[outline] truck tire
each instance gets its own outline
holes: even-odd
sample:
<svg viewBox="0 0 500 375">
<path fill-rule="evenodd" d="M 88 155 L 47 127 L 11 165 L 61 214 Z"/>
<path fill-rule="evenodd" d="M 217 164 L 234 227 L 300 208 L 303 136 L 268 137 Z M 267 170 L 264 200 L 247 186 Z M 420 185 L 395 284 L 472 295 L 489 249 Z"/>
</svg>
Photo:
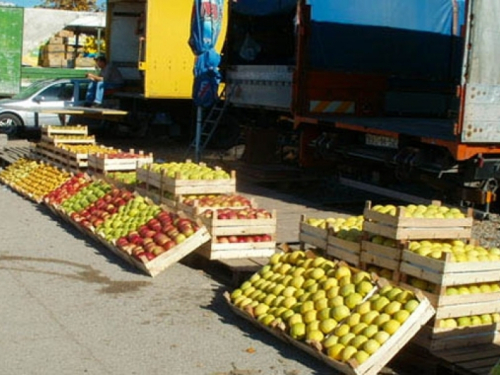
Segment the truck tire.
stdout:
<svg viewBox="0 0 500 375">
<path fill-rule="evenodd" d="M 5 113 L 0 115 L 0 133 L 6 134 L 10 137 L 14 137 L 22 132 L 24 125 L 21 119 L 17 116 L 13 114 Z"/>
</svg>

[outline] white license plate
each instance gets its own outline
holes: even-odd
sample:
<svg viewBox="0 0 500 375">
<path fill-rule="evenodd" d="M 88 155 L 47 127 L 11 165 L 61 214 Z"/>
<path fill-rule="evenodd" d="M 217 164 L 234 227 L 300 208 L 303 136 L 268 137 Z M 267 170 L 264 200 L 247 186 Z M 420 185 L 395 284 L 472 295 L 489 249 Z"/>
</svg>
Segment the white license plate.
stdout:
<svg viewBox="0 0 500 375">
<path fill-rule="evenodd" d="M 398 140 L 399 139 L 390 137 L 377 135 L 370 134 L 366 134 L 365 137 L 365 143 L 368 145 L 380 147 L 394 148 L 397 149 L 398 147 Z"/>
</svg>

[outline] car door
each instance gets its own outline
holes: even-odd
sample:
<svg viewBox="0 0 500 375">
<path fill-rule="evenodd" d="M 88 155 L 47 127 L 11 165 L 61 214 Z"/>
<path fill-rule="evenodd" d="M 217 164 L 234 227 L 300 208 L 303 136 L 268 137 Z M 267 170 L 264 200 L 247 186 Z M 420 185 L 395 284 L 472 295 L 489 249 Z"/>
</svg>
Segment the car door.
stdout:
<svg viewBox="0 0 500 375">
<path fill-rule="evenodd" d="M 70 103 L 72 102 L 74 93 L 74 83 L 67 81 L 69 82 L 62 82 L 56 83 L 42 90 L 32 99 L 34 107 L 38 107 L 38 125 L 60 125 L 61 123 L 58 114 L 42 112 L 45 109 L 62 109 Z"/>
</svg>

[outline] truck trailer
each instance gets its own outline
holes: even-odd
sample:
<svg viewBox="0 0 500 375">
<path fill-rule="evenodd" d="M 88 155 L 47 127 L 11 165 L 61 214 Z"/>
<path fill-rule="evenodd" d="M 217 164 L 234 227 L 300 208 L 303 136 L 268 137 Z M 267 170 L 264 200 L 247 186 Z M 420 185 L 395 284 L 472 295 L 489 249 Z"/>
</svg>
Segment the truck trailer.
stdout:
<svg viewBox="0 0 500 375">
<path fill-rule="evenodd" d="M 262 108 L 288 115 L 300 137 L 299 164 L 304 167 L 326 165 L 332 161 L 340 170 L 351 173 L 354 165 L 369 166 L 370 171 L 375 163 L 391 169 L 398 179 L 415 178 L 440 188 L 449 196 L 468 202 L 487 205 L 496 199 L 495 193 L 500 175 L 500 66 L 497 61 L 500 56 L 500 27 L 497 21 L 500 16 L 500 3 L 490 0 L 378 0 L 299 0 L 293 14 L 251 16 L 253 22 L 258 25 L 258 18 L 288 19 L 288 35 L 281 33 L 282 43 L 294 43 L 292 54 L 277 63 L 268 64 L 265 59 L 251 63 L 228 63 L 226 76 L 228 85 L 233 87 L 232 105 L 237 107 Z M 262 53 L 255 41 L 253 52 Z M 231 18 L 227 41 L 231 39 Z"/>
</svg>

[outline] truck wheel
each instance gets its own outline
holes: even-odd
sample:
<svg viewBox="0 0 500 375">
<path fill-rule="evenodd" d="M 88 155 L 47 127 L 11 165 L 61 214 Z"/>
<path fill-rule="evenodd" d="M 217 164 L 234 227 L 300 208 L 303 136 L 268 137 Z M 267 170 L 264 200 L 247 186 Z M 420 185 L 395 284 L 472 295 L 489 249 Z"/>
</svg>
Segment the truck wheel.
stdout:
<svg viewBox="0 0 500 375">
<path fill-rule="evenodd" d="M 23 125 L 21 119 L 17 116 L 13 114 L 0 114 L 0 133 L 6 134 L 9 136 L 14 136 L 18 134 L 22 131 Z"/>
</svg>

